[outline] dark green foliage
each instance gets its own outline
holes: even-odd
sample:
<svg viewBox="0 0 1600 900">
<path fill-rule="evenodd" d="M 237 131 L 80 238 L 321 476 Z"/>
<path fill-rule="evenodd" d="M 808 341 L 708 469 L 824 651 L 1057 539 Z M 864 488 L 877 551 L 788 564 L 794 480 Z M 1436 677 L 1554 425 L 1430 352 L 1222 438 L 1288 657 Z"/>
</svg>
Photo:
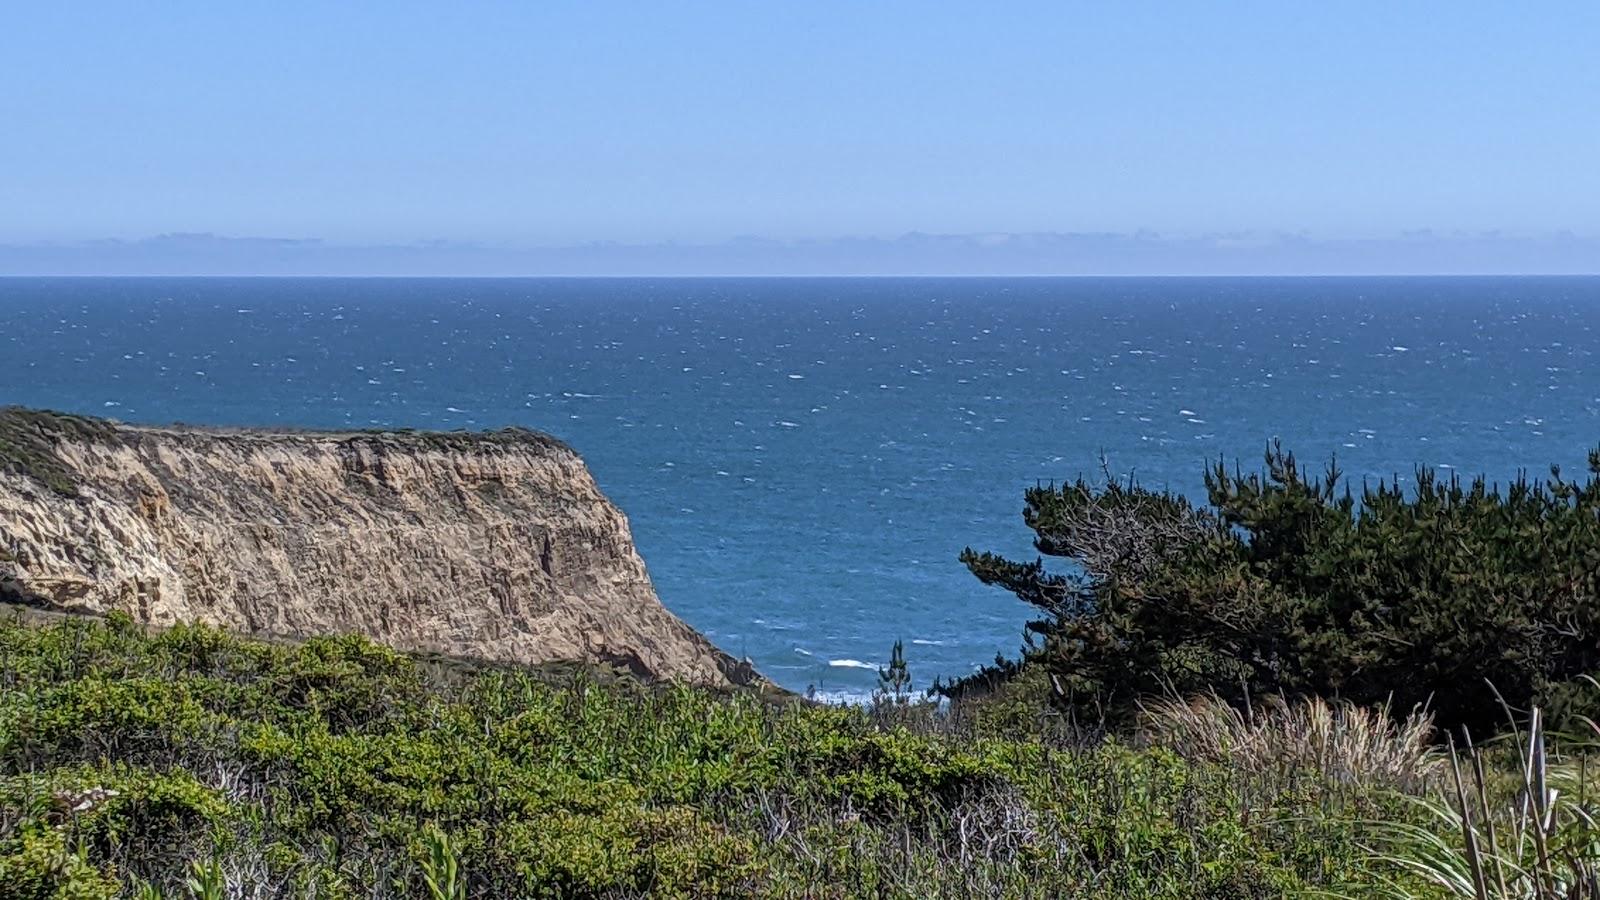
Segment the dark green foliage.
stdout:
<svg viewBox="0 0 1600 900">
<path fill-rule="evenodd" d="M 963 729 L 923 705 L 896 706 L 892 719 L 853 709 L 574 675 L 551 683 L 528 671 L 445 672 L 357 638 L 324 638 L 293 645 L 244 641 L 209 628 L 183 627 L 148 636 L 119 616 L 107 622 L 68 619 L 46 626 L 0 625 L 0 897 L 100 897 L 152 887 L 167 896 L 205 895 L 220 881 L 262 885 L 262 896 L 628 897 L 647 896 L 969 897 L 974 896 L 1273 897 L 1311 887 L 1347 885 L 1362 869 L 1353 829 L 1315 814 L 1328 798 L 1300 784 L 1251 792 L 1248 807 L 1235 772 L 1187 763 L 1169 753 L 1110 744 L 1072 748 L 1002 733 L 1010 724 L 973 713 Z"/>
<path fill-rule="evenodd" d="M 544 449 L 557 449 L 572 453 L 570 446 L 554 436 L 522 427 L 508 427 L 492 431 L 428 431 L 404 430 L 379 433 L 405 444 L 412 444 L 440 450 L 461 451 L 481 450 L 488 445 L 503 445 L 507 446 L 528 445 Z"/>
<path fill-rule="evenodd" d="M 57 454 L 56 447 L 61 442 L 114 443 L 116 438 L 115 427 L 105 420 L 13 406 L 0 407 L 0 467 L 32 478 L 56 493 L 69 498 L 78 496 L 78 478 Z"/>
<path fill-rule="evenodd" d="M 1403 710 L 1425 703 L 1444 727 L 1467 725 L 1481 735 L 1506 724 L 1496 689 L 1518 710 L 1542 702 L 1561 715 L 1595 714 L 1598 691 L 1579 692 L 1579 680 L 1600 669 L 1600 450 L 1591 456 L 1592 475 L 1580 483 L 1553 470 L 1548 482 L 1521 478 L 1502 489 L 1420 468 L 1410 490 L 1395 482 L 1363 484 L 1358 498 L 1332 466 L 1320 478 L 1306 474 L 1287 451 L 1271 446 L 1264 473 L 1245 475 L 1218 464 L 1206 474 L 1209 507 L 1196 509 L 1179 497 L 1130 484 L 1042 486 L 1027 491 L 1024 515 L 1042 554 L 1067 557 L 1074 565 L 1067 575 L 1048 572 L 1040 561 L 1020 563 L 967 550 L 961 558 L 984 583 L 1003 586 L 1047 613 L 1030 628 L 1025 664 L 1046 670 L 1058 702 L 1076 714 L 1126 719 L 1141 696 L 1214 692 L 1238 702 L 1266 694 L 1336 697 Z"/>
</svg>

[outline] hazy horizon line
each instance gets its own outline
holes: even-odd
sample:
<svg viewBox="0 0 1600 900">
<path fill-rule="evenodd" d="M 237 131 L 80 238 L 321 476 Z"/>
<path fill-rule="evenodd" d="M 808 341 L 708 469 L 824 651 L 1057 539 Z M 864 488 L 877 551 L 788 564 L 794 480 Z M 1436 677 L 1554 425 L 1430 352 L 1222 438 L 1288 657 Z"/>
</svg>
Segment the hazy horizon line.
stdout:
<svg viewBox="0 0 1600 900">
<path fill-rule="evenodd" d="M 1500 232 L 1438 233 L 1422 229 L 1385 237 L 1319 238 L 1288 232 L 1238 232 L 1175 238 L 1153 232 L 907 233 L 894 238 L 851 237 L 789 240 L 754 237 L 705 242 L 592 242 L 545 246 L 521 246 L 445 240 L 380 243 L 336 243 L 317 238 L 230 237 L 209 233 L 170 233 L 144 238 L 0 243 L 0 277 L 234 277 L 465 278 L 972 277 L 1136 277 L 1583 276 L 1600 274 L 1600 239 L 1561 232 L 1543 235 L 1510 235 Z"/>
<path fill-rule="evenodd" d="M 1251 279 L 1568 279 L 1600 278 L 1600 270 L 1565 272 L 1537 271 L 1513 271 L 1486 273 L 1466 273 L 1419 271 L 1397 272 L 1192 273 L 1178 272 L 1148 273 L 1046 273 L 1014 272 L 991 274 L 933 274 L 910 272 L 894 272 L 863 274 L 795 273 L 732 274 L 722 273 L 537 274 L 347 274 L 231 272 L 221 273 L 149 273 L 113 272 L 86 274 L 59 272 L 18 273 L 0 272 L 0 280 L 55 279 L 101 280 L 106 279 L 182 279 L 205 280 L 247 279 L 274 280 L 314 279 L 325 280 L 453 280 L 513 281 L 520 280 L 839 280 L 999 280 L 1148 279 L 1152 280 Z"/>
</svg>

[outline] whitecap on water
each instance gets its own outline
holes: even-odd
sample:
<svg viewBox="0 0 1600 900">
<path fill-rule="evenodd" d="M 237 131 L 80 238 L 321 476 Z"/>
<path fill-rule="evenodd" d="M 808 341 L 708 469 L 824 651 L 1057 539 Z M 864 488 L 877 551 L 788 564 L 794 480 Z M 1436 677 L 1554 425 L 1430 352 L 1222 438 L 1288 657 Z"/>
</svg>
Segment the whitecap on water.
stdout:
<svg viewBox="0 0 1600 900">
<path fill-rule="evenodd" d="M 839 706 L 864 706 L 869 704 L 872 699 L 870 692 L 841 690 L 836 691 L 826 690 L 815 690 L 808 693 L 811 699 L 820 703 Z"/>
<path fill-rule="evenodd" d="M 879 667 L 858 660 L 847 658 L 841 659 L 831 659 L 828 664 L 832 667 L 851 668 L 875 670 Z"/>
</svg>

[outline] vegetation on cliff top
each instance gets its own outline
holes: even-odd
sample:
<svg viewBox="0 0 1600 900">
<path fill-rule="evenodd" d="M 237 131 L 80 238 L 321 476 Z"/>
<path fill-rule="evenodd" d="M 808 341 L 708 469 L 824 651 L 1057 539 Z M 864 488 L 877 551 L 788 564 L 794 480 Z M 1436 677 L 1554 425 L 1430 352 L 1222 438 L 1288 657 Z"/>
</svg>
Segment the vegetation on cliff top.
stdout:
<svg viewBox="0 0 1600 900">
<path fill-rule="evenodd" d="M 522 427 L 508 427 L 490 431 L 433 431 L 409 429 L 364 429 L 341 431 L 285 429 L 239 429 L 189 426 L 181 423 L 159 428 L 127 426 L 103 418 L 16 406 L 0 406 L 0 467 L 31 477 L 64 497 L 77 497 L 80 477 L 61 458 L 56 448 L 63 442 L 114 444 L 140 441 L 148 434 L 177 435 L 196 435 L 211 439 L 233 437 L 249 440 L 266 440 L 301 437 L 331 437 L 340 439 L 377 441 L 399 447 L 454 452 L 470 452 L 498 446 L 529 446 L 575 453 L 569 445 L 550 434 Z"/>
<path fill-rule="evenodd" d="M 116 441 L 115 426 L 106 420 L 14 406 L 0 406 L 0 467 L 34 479 L 64 497 L 77 497 L 79 485 L 78 477 L 56 452 L 56 446 L 61 440 L 107 443 Z"/>
</svg>

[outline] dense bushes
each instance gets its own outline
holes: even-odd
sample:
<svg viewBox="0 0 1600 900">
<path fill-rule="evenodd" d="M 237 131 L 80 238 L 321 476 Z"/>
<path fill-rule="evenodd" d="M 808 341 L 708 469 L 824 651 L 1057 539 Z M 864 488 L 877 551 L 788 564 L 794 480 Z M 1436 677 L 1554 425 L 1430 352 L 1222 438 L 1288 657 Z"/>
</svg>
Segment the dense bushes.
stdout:
<svg viewBox="0 0 1600 900">
<path fill-rule="evenodd" d="M 1205 507 L 1128 483 L 1035 488 L 1024 512 L 1041 552 L 1076 564 L 1062 573 L 969 551 L 964 558 L 982 579 L 1011 589 L 1043 610 L 1025 657 L 955 687 L 950 707 L 913 701 L 902 647 L 892 654 L 880 703 L 869 709 L 828 708 L 768 695 L 651 686 L 589 670 L 550 673 L 411 658 L 353 636 L 290 645 L 243 640 L 203 626 L 147 634 L 125 617 L 37 624 L 0 620 L 0 898 L 307 897 L 1271 897 L 1300 893 L 1488 896 L 1470 877 L 1486 858 L 1504 863 L 1507 896 L 1528 896 L 1528 885 L 1600 884 L 1593 742 L 1507 740 L 1452 763 L 1429 743 L 1430 721 L 1293 698 L 1331 696 L 1407 714 L 1415 703 L 1481 734 L 1519 715 L 1495 702 L 1497 688 L 1514 708 L 1539 703 L 1572 720 L 1599 697 L 1600 620 L 1600 453 L 1589 482 L 1519 480 L 1502 491 L 1421 472 L 1412 491 L 1390 483 L 1341 492 L 1336 471 L 1314 480 L 1274 448 L 1263 476 L 1211 470 Z"/>
<path fill-rule="evenodd" d="M 354 638 L 321 639 L 294 646 L 240 640 L 208 628 L 182 627 L 148 637 L 122 619 L 110 623 L 70 620 L 49 626 L 0 624 L 0 897 L 186 896 L 221 885 L 227 896 L 430 896 L 428 882 L 457 884 L 470 896 L 1267 897 L 1366 877 L 1352 818 L 1376 814 L 1388 801 L 1307 773 L 1246 781 L 1230 766 L 1122 744 L 1066 745 L 1008 731 L 1028 717 L 983 709 L 942 716 L 906 703 L 877 712 L 572 676 L 548 682 L 532 671 L 448 671 Z"/>
<path fill-rule="evenodd" d="M 1358 497 L 1333 467 L 1313 478 L 1276 444 L 1267 452 L 1265 473 L 1245 475 L 1219 464 L 1207 473 L 1208 506 L 1130 484 L 1039 486 L 1027 492 L 1024 516 L 1041 554 L 1068 558 L 1067 572 L 1049 572 L 1041 560 L 1021 563 L 968 549 L 961 558 L 983 582 L 1005 587 L 1046 613 L 1031 625 L 1023 665 L 1046 672 L 1058 702 L 1076 715 L 1126 721 L 1142 697 L 1215 692 L 1237 703 L 1267 695 L 1338 697 L 1362 704 L 1388 704 L 1400 712 L 1425 704 L 1443 726 L 1467 725 L 1480 734 L 1507 724 L 1496 691 L 1518 710 L 1542 702 L 1558 720 L 1598 713 L 1585 677 L 1600 670 L 1600 450 L 1591 456 L 1591 477 L 1572 482 L 1553 469 L 1548 482 L 1520 478 L 1503 489 L 1419 469 L 1410 490 L 1394 482 L 1362 485 Z M 1016 673 L 1018 664 L 1007 664 L 956 687 L 958 693 Z"/>
</svg>

